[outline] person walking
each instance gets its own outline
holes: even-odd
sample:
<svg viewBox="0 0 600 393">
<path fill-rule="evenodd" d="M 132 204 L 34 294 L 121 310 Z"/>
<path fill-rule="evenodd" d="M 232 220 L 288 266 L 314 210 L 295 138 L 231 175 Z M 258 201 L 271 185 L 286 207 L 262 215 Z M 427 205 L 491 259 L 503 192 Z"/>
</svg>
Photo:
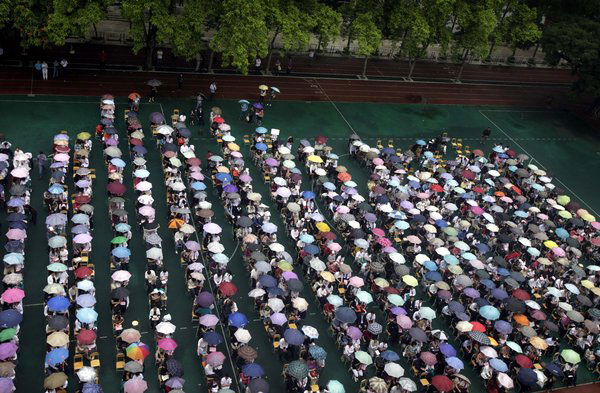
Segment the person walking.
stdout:
<svg viewBox="0 0 600 393">
<path fill-rule="evenodd" d="M 181 90 L 183 84 L 184 78 L 182 73 L 179 73 L 177 77 L 177 89 L 180 90 Z"/>
<path fill-rule="evenodd" d="M 249 102 L 245 100 L 241 100 L 240 102 L 241 106 L 240 111 L 240 120 L 245 120 L 247 116 L 247 114 L 249 107 Z"/>
<path fill-rule="evenodd" d="M 47 156 L 44 153 L 43 151 L 40 151 L 36 158 L 37 159 L 38 173 L 40 180 L 43 176 L 48 162 Z"/>
<path fill-rule="evenodd" d="M 195 61 L 196 59 L 195 71 L 198 72 L 202 63 L 202 57 L 201 53 L 198 53 L 196 56 Z"/>
<path fill-rule="evenodd" d="M 280 59 L 277 59 L 275 63 L 275 75 L 278 76 L 281 74 L 282 70 L 282 65 Z"/>
<path fill-rule="evenodd" d="M 107 55 L 104 49 L 100 53 L 100 68 L 101 70 L 105 70 L 106 65 Z"/>
<path fill-rule="evenodd" d="M 286 74 L 289 75 L 291 73 L 292 69 L 292 57 L 290 56 L 288 56 L 288 58 L 286 70 Z"/>
<path fill-rule="evenodd" d="M 42 79 L 44 80 L 48 80 L 48 65 L 44 60 L 41 65 L 42 75 Z"/>
<path fill-rule="evenodd" d="M 149 98 L 149 102 L 155 102 L 155 98 L 157 93 L 157 89 L 156 86 L 151 86 L 151 88 Z"/>
<path fill-rule="evenodd" d="M 66 82 L 67 71 L 68 61 L 64 58 L 63 58 L 60 63 L 61 69 L 60 73 L 63 75 L 63 80 L 64 78 Z"/>
<path fill-rule="evenodd" d="M 210 94 L 209 98 L 211 101 L 215 98 L 217 90 L 217 85 L 215 81 L 212 81 L 209 87 Z"/>
<path fill-rule="evenodd" d="M 488 127 L 487 127 L 483 130 L 482 137 L 482 144 L 484 144 L 489 138 L 491 134 L 491 129 Z"/>
<path fill-rule="evenodd" d="M 57 59 L 55 59 L 53 63 L 53 79 L 55 79 L 59 77 L 59 63 Z"/>
<path fill-rule="evenodd" d="M 260 74 L 261 72 L 261 66 L 262 62 L 261 58 L 257 57 L 255 59 L 255 64 L 254 66 L 256 74 Z"/>
<path fill-rule="evenodd" d="M 42 63 L 38 60 L 34 65 L 34 70 L 37 78 L 42 78 Z"/>
</svg>

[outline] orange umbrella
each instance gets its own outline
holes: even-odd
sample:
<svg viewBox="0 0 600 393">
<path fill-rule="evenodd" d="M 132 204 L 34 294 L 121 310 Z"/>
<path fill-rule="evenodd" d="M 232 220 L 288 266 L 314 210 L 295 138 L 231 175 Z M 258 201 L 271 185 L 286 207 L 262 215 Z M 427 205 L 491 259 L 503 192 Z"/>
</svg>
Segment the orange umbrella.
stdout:
<svg viewBox="0 0 600 393">
<path fill-rule="evenodd" d="M 131 100 L 133 100 L 141 98 L 141 95 L 140 94 L 136 92 L 133 92 L 129 94 L 128 97 Z"/>
<path fill-rule="evenodd" d="M 525 326 L 529 326 L 530 323 L 528 319 L 525 315 L 521 314 L 517 314 L 512 318 L 519 324 Z"/>
<path fill-rule="evenodd" d="M 345 172 L 341 172 L 343 173 L 339 173 L 337 177 L 340 181 L 345 182 L 350 181 L 352 177 L 349 173 Z"/>
<path fill-rule="evenodd" d="M 522 195 L 522 191 L 517 187 L 514 184 L 511 188 L 514 192 L 520 195 Z"/>
<path fill-rule="evenodd" d="M 178 229 L 184 225 L 185 224 L 184 220 L 180 219 L 173 219 L 169 221 L 168 228 L 171 229 Z"/>
<path fill-rule="evenodd" d="M 505 193 L 500 191 L 496 191 L 495 193 L 494 191 L 494 195 L 498 197 L 502 197 L 505 196 Z"/>
</svg>

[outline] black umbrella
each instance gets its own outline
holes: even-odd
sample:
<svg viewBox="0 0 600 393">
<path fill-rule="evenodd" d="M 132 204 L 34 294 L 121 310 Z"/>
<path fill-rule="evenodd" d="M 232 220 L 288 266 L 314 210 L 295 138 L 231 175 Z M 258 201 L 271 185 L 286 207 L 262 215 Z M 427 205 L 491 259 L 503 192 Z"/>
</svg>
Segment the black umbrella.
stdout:
<svg viewBox="0 0 600 393">
<path fill-rule="evenodd" d="M 355 229 L 351 231 L 350 236 L 355 239 L 358 239 L 363 238 L 366 236 L 365 232 L 360 229 Z"/>
<path fill-rule="evenodd" d="M 26 187 L 20 184 L 13 184 L 10 189 L 10 194 L 16 196 L 20 196 L 24 194 L 25 194 L 26 190 L 27 190 Z"/>
<path fill-rule="evenodd" d="M 24 246 L 23 242 L 17 240 L 13 240 L 8 242 L 5 244 L 5 250 L 8 252 L 13 252 L 22 253 L 24 250 Z"/>
<path fill-rule="evenodd" d="M 159 226 L 158 222 L 154 221 L 152 223 L 148 222 L 144 223 L 143 228 L 147 230 L 153 230 L 158 228 Z"/>
<path fill-rule="evenodd" d="M 534 385 L 537 383 L 538 377 L 536 373 L 531 369 L 525 368 L 521 368 L 517 376 L 517 378 L 522 384 L 532 386 L 530 385 Z"/>
<path fill-rule="evenodd" d="M 263 261 L 267 260 L 267 258 L 263 253 L 259 251 L 256 251 L 251 254 L 251 258 L 255 261 Z"/>
<path fill-rule="evenodd" d="M 554 322 L 548 321 L 547 320 L 542 322 L 542 326 L 549 331 L 554 332 L 559 332 L 559 328 Z"/>
<path fill-rule="evenodd" d="M 183 368 L 181 364 L 178 360 L 172 358 L 168 360 L 167 359 L 166 366 L 167 370 L 170 375 L 174 377 L 182 377 L 184 374 Z"/>
<path fill-rule="evenodd" d="M 129 295 L 129 291 L 127 288 L 123 287 L 119 287 L 119 288 L 114 289 L 111 294 L 113 299 L 119 299 L 119 300 L 127 298 Z"/>
<path fill-rule="evenodd" d="M 7 217 L 7 221 L 21 221 L 25 219 L 26 218 L 24 214 L 20 213 L 10 213 Z"/>
<path fill-rule="evenodd" d="M 68 325 L 69 323 L 68 319 L 64 316 L 60 315 L 56 315 L 56 316 L 51 317 L 47 323 L 50 328 L 54 330 L 61 330 L 65 329 Z"/>
<path fill-rule="evenodd" d="M 269 393 L 269 385 L 267 381 L 265 379 L 261 378 L 255 378 L 257 379 L 252 379 L 249 383 L 248 387 L 249 387 L 251 393 Z"/>
<path fill-rule="evenodd" d="M 302 282 L 300 280 L 296 279 L 292 279 L 288 281 L 287 280 L 287 285 L 290 291 L 300 292 L 302 290 L 303 286 Z"/>
<path fill-rule="evenodd" d="M 237 219 L 237 225 L 243 228 L 249 227 L 252 226 L 252 219 L 246 216 L 243 216 Z"/>
<path fill-rule="evenodd" d="M 11 221 L 13 222 L 9 222 L 9 228 L 12 229 L 27 229 L 27 224 L 23 221 Z"/>
<path fill-rule="evenodd" d="M 512 312 L 519 313 L 524 313 L 526 310 L 526 306 L 524 302 L 516 298 L 511 296 L 506 303 L 506 306 L 507 310 Z"/>
<path fill-rule="evenodd" d="M 428 338 L 426 334 L 422 329 L 416 327 L 412 327 L 414 328 L 409 329 L 408 333 L 413 340 L 420 342 L 427 342 Z"/>
</svg>

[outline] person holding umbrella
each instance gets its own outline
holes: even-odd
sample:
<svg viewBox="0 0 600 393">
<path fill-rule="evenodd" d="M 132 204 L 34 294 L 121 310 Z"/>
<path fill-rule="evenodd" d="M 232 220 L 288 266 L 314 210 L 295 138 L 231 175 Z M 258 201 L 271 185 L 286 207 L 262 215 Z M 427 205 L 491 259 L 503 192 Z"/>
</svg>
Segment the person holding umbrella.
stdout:
<svg viewBox="0 0 600 393">
<path fill-rule="evenodd" d="M 258 102 L 262 104 L 263 103 L 267 93 L 269 87 L 263 84 L 259 86 L 259 98 Z"/>
<path fill-rule="evenodd" d="M 269 101 L 267 105 L 267 106 L 271 107 L 272 105 L 272 103 L 276 97 L 280 92 L 280 91 L 277 87 L 273 87 L 273 85 L 270 89 Z"/>
<path fill-rule="evenodd" d="M 238 102 L 241 106 L 240 107 L 240 120 L 246 119 L 248 115 L 249 106 L 250 102 L 246 100 L 243 99 L 238 101 Z"/>
</svg>

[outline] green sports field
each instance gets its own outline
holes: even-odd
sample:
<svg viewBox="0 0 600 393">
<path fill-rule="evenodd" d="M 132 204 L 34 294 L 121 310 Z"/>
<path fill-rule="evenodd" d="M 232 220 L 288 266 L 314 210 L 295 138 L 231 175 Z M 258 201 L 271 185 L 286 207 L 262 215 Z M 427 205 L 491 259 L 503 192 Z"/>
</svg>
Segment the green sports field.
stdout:
<svg viewBox="0 0 600 393">
<path fill-rule="evenodd" d="M 584 123 L 568 114 L 555 111 L 521 111 L 515 108 L 410 105 L 282 101 L 266 109 L 265 127 L 280 129 L 282 137 L 293 135 L 296 142 L 303 138 L 311 139 L 318 135 L 325 135 L 359 186 L 359 191 L 366 195 L 367 170 L 348 159 L 346 145 L 349 134 L 354 131 L 373 146 L 379 138 L 386 144 L 391 137 L 396 147 L 406 148 L 416 140 L 433 137 L 444 131 L 474 148 L 490 149 L 494 142 L 501 142 L 529 155 L 535 164 L 553 174 L 556 183 L 598 218 L 600 186 L 596 175 L 600 170 L 600 138 Z M 149 151 L 147 157 L 161 236 L 163 240 L 165 263 L 169 271 L 168 308 L 178 329 L 174 338 L 180 344 L 174 356 L 185 364 L 186 392 L 204 392 L 204 377 L 196 351 L 196 331 L 191 322 L 192 302 L 185 291 L 184 272 L 174 251 L 171 234 L 167 227 L 166 202 L 159 153 L 149 131 L 148 115 L 155 111 L 164 112 L 167 118 L 175 107 L 187 113 L 196 102 L 190 101 L 162 100 L 156 103 L 142 105 L 140 118 L 146 132 L 145 146 Z M 73 137 L 82 130 L 93 131 L 99 117 L 98 97 L 0 96 L 0 130 L 14 146 L 36 154 L 40 149 L 49 152 L 54 134 L 65 129 Z M 26 291 L 24 320 L 21 326 L 17 392 L 42 392 L 45 345 L 42 290 L 46 283 L 47 252 L 44 221 L 46 214 L 41 195 L 47 187 L 48 179 L 33 181 L 32 205 L 39 212 L 37 225 L 29 228 L 26 251 L 25 287 Z M 96 267 L 97 309 L 99 316 L 98 345 L 101 357 L 100 382 L 106 392 L 119 392 L 121 376 L 115 372 L 115 345 L 110 319 L 110 282 L 109 259 L 111 234 L 106 195 L 107 174 L 102 157 L 102 145 L 95 139 L 90 161 L 97 174 L 93 199 L 95 209 L 92 260 Z M 275 355 L 252 302 L 244 296 L 250 289 L 248 276 L 236 244 L 231 237 L 223 236 L 222 241 L 232 258 L 230 264 L 238 290 L 237 300 L 240 310 L 250 318 L 251 344 L 259 349 L 258 363 L 263 365 L 273 389 L 281 380 L 282 361 Z M 148 322 L 148 303 L 143 275 L 145 268 L 145 253 L 140 232 L 134 230 L 130 246 L 132 253 L 130 268 L 133 276 L 130 282 L 131 305 L 127 312 L 127 328 L 133 320 L 139 321 L 144 341 L 152 346 L 154 340 Z M 329 354 L 320 382 L 336 379 L 347 385 L 347 393 L 358 390 L 340 359 L 340 353 L 327 330 L 327 324 L 314 301 L 311 305 L 306 323 L 318 328 L 321 334 L 318 342 Z M 254 127 L 239 120 L 239 105 L 234 101 L 219 101 L 208 104 L 221 107 L 234 135 L 241 142 L 243 134 L 250 134 Z M 206 131 L 192 125 L 197 156 L 203 158 L 208 150 L 217 151 L 216 144 Z M 209 192 L 216 220 L 227 234 L 231 227 L 224 219 L 223 209 L 216 194 Z M 125 183 L 130 189 L 126 195 L 130 224 L 135 222 L 131 167 L 125 172 Z M 150 356 L 146 361 L 145 377 L 150 386 L 149 392 L 158 392 L 157 371 Z M 116 126 L 120 131 L 122 151 L 127 151 L 123 118 L 124 100 L 118 100 Z M 258 171 L 248 159 L 256 191 L 266 196 L 267 190 Z M 474 382 L 472 392 L 484 391 L 470 367 L 464 372 Z M 492 129 L 492 138 L 482 147 L 479 138 L 486 126 Z M 579 383 L 590 382 L 594 378 L 580 367 Z M 278 237 L 287 249 L 293 248 L 289 239 L 281 229 Z M 76 377 L 71 373 L 70 391 L 74 391 Z M 273 214 L 274 222 L 284 228 L 278 214 Z M 315 300 L 309 290 L 305 289 L 304 298 Z M 403 363 L 408 377 L 413 377 L 409 366 Z M 249 156 L 248 146 L 241 146 L 244 156 Z"/>
</svg>

